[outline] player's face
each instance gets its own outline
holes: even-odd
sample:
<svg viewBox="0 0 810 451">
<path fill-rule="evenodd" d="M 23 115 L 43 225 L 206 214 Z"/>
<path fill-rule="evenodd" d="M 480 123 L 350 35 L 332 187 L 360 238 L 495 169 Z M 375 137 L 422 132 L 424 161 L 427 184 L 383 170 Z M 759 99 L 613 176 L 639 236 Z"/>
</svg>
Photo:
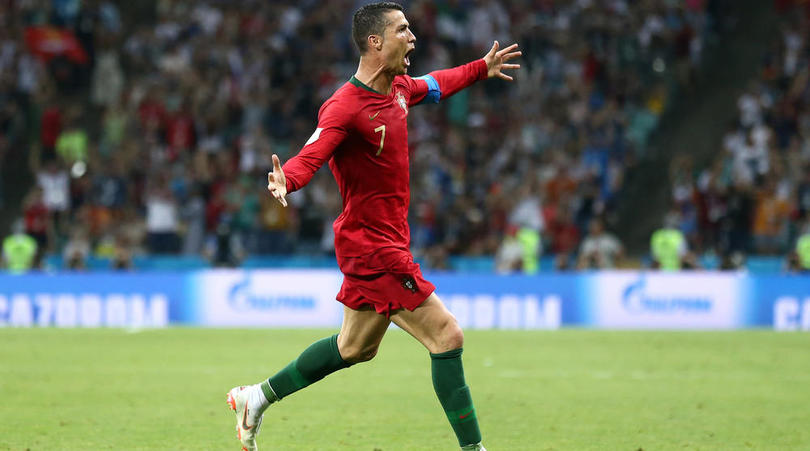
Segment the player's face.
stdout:
<svg viewBox="0 0 810 451">
<path fill-rule="evenodd" d="M 395 10 L 388 13 L 387 18 L 389 22 L 384 32 L 383 49 L 383 56 L 386 66 L 393 75 L 401 75 L 406 73 L 410 63 L 409 56 L 415 47 L 416 38 L 409 28 L 409 24 L 402 11 Z"/>
</svg>

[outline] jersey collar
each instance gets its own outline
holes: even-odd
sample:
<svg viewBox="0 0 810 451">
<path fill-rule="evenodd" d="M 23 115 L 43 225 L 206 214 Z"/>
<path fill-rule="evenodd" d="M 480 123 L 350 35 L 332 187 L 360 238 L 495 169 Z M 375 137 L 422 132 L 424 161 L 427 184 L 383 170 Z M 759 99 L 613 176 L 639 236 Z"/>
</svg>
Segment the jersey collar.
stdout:
<svg viewBox="0 0 810 451">
<path fill-rule="evenodd" d="M 383 94 L 375 90 L 363 83 L 354 76 L 352 76 L 348 82 L 360 88 L 368 91 L 378 95 L 385 96 L 385 94 Z"/>
</svg>

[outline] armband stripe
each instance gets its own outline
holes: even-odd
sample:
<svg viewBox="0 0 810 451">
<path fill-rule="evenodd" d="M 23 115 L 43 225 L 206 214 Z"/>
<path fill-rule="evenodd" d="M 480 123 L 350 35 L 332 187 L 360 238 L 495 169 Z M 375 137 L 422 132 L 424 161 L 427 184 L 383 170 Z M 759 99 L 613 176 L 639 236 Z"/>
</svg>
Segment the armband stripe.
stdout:
<svg viewBox="0 0 810 451">
<path fill-rule="evenodd" d="M 420 104 L 428 102 L 431 103 L 438 103 L 441 98 L 441 91 L 438 83 L 434 77 L 430 75 L 426 75 L 414 78 L 417 80 L 424 80 L 428 85 L 428 92 L 426 95 L 419 103 Z"/>
</svg>

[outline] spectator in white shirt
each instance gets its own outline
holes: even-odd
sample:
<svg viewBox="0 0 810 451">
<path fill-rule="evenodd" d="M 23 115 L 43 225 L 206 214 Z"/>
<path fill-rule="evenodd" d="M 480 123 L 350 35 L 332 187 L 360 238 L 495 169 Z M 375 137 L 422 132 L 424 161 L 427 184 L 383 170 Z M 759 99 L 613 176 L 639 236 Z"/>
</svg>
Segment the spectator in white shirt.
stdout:
<svg viewBox="0 0 810 451">
<path fill-rule="evenodd" d="M 580 248 L 577 265 L 578 269 L 606 269 L 615 268 L 616 264 L 616 260 L 621 258 L 624 252 L 623 247 L 619 240 L 612 234 L 605 231 L 603 222 L 599 218 L 595 218 L 591 220 L 589 227 L 589 233 L 581 243 Z"/>
<path fill-rule="evenodd" d="M 151 252 L 159 254 L 176 253 L 180 251 L 180 242 L 178 234 L 179 220 L 178 204 L 169 186 L 165 176 L 161 176 L 156 186 L 149 190 L 146 199 L 146 225 L 148 237 L 149 248 Z"/>
<path fill-rule="evenodd" d="M 54 212 L 64 212 L 68 210 L 69 206 L 69 177 L 66 169 L 61 168 L 57 159 L 51 159 L 45 165 L 44 169 L 37 172 L 37 182 L 42 187 L 43 193 L 43 201 L 48 210 Z"/>
</svg>

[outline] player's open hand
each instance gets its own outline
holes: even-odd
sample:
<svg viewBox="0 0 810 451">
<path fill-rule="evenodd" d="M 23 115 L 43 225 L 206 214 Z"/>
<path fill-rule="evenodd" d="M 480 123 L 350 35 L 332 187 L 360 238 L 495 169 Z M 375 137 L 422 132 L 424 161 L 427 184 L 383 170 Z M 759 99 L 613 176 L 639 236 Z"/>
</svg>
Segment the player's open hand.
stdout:
<svg viewBox="0 0 810 451">
<path fill-rule="evenodd" d="M 273 167 L 273 171 L 268 173 L 268 189 L 275 199 L 276 198 L 284 207 L 288 206 L 285 197 L 287 193 L 285 176 L 281 167 L 280 161 L 276 154 L 272 154 Z"/>
<path fill-rule="evenodd" d="M 483 58 L 487 65 L 488 69 L 488 78 L 497 77 L 509 81 L 513 81 L 513 77 L 503 73 L 502 70 L 509 69 L 516 69 L 520 68 L 520 64 L 507 64 L 506 62 L 522 55 L 522 51 L 515 51 L 519 46 L 515 43 L 499 51 L 499 43 L 496 39 L 491 49 Z"/>
</svg>

